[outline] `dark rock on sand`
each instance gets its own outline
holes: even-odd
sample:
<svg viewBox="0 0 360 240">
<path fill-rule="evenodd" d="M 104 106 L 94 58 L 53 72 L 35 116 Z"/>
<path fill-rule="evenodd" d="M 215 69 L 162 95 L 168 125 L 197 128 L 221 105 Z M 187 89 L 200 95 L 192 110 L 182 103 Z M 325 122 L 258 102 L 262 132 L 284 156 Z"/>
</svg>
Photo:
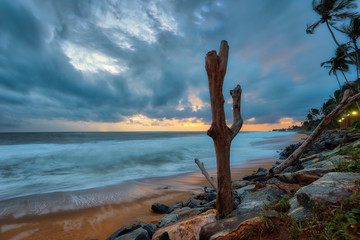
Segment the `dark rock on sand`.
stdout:
<svg viewBox="0 0 360 240">
<path fill-rule="evenodd" d="M 183 201 L 178 201 L 180 202 L 176 202 L 173 206 L 170 207 L 174 209 L 181 208 L 184 206 Z"/>
<path fill-rule="evenodd" d="M 159 228 L 163 227 L 170 224 L 187 217 L 196 215 L 200 213 L 200 211 L 192 209 L 188 207 L 183 207 L 182 209 L 176 210 L 171 213 L 166 215 L 158 222 L 156 226 Z"/>
<path fill-rule="evenodd" d="M 200 208 L 204 206 L 207 202 L 208 201 L 203 200 L 199 200 L 194 198 L 190 198 L 185 204 L 184 206 L 186 207 L 195 208 Z"/>
<path fill-rule="evenodd" d="M 139 228 L 131 232 L 124 235 L 122 235 L 114 239 L 115 240 L 151 240 L 151 238 L 146 230 L 142 228 Z"/>
<path fill-rule="evenodd" d="M 174 208 L 166 206 L 166 205 L 158 203 L 156 203 L 152 205 L 151 208 L 154 212 L 162 214 L 166 213 L 170 213 L 170 212 L 174 211 Z"/>
<path fill-rule="evenodd" d="M 125 226 L 121 228 L 112 234 L 107 240 L 150 240 L 157 228 L 154 224 L 139 222 L 141 223 L 134 224 L 129 226 Z"/>
</svg>

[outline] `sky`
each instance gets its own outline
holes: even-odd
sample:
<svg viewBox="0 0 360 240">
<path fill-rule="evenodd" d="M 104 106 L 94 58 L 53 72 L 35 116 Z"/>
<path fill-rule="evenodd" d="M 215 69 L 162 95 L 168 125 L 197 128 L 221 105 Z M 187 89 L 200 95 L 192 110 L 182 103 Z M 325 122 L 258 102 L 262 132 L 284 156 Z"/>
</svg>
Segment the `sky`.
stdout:
<svg viewBox="0 0 360 240">
<path fill-rule="evenodd" d="M 243 92 L 241 113 L 245 121 L 242 131 L 267 130 L 285 127 L 304 121 L 306 115 L 311 108 L 319 108 L 338 86 L 335 77 L 328 75 L 328 69 L 320 68 L 320 63 L 334 56 L 335 44 L 325 26 L 320 26 L 314 35 L 306 35 L 306 25 L 317 21 L 319 17 L 312 9 L 311 1 L 284 0 L 117 0 L 92 1 L 88 0 L 0 0 L 0 132 L 33 131 L 206 131 L 211 123 L 211 111 L 209 100 L 208 82 L 205 67 L 205 56 L 208 51 L 219 49 L 221 40 L 227 40 L 230 47 L 227 72 L 224 83 L 225 110 L 228 124 L 232 122 L 232 102 L 229 91 L 240 83 Z"/>
</svg>

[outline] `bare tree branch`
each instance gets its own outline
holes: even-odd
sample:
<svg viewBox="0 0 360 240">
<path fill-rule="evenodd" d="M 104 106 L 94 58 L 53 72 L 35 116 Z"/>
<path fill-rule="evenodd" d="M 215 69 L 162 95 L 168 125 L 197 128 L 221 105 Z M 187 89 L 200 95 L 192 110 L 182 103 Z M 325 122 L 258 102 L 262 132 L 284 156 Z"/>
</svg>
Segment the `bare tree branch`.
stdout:
<svg viewBox="0 0 360 240">
<path fill-rule="evenodd" d="M 210 176 L 206 170 L 204 166 L 204 163 L 200 162 L 196 157 L 194 160 L 195 162 L 198 166 L 205 177 L 217 193 L 218 189 L 217 185 L 212 177 L 210 177 Z"/>
</svg>

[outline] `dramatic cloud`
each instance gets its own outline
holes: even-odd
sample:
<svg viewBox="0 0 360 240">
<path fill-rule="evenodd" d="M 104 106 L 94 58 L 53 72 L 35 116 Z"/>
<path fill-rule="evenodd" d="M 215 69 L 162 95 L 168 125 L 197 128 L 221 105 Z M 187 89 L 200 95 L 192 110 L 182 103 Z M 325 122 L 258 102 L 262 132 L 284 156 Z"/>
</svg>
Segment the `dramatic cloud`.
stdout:
<svg viewBox="0 0 360 240">
<path fill-rule="evenodd" d="M 221 39 L 228 40 L 230 47 L 229 65 L 224 86 L 227 116 L 231 119 L 231 99 L 228 91 L 240 83 L 244 93 L 242 113 L 248 124 L 290 123 L 302 120 L 310 108 L 319 106 L 337 87 L 336 80 L 328 76 L 326 70 L 320 68 L 320 63 L 332 57 L 335 46 L 325 28 L 320 27 L 315 35 L 305 35 L 306 25 L 317 20 L 318 16 L 312 11 L 310 2 L 281 0 L 273 1 L 239 1 L 203 0 L 199 1 L 125 0 L 88 1 L 2 0 L 0 4 L 0 131 L 21 131 L 44 130 L 51 131 L 72 130 L 81 124 L 91 130 L 98 124 L 112 130 L 117 130 L 109 125 L 123 123 L 121 130 L 126 126 L 153 126 L 157 125 L 176 126 L 202 126 L 211 122 L 211 114 L 206 73 L 204 67 L 204 57 L 209 50 L 218 50 Z"/>
</svg>

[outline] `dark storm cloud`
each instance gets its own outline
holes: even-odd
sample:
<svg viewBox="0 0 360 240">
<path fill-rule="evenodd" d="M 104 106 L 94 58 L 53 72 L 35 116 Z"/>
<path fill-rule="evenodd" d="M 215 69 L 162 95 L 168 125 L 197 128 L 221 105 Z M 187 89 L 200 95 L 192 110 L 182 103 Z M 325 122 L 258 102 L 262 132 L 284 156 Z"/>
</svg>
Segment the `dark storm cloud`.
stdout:
<svg viewBox="0 0 360 240">
<path fill-rule="evenodd" d="M 218 50 L 221 39 L 227 39 L 230 46 L 229 64 L 224 87 L 225 99 L 230 100 L 229 91 L 240 83 L 243 89 L 243 115 L 245 119 L 256 117 L 255 123 L 274 123 L 285 117 L 292 117 L 299 122 L 311 107 L 319 107 L 321 103 L 336 87 L 336 81 L 327 76 L 327 71 L 320 68 L 320 63 L 330 58 L 335 47 L 325 29 L 320 29 L 313 37 L 305 34 L 306 24 L 316 21 L 317 17 L 312 11 L 310 2 L 301 1 L 165 1 L 55 1 L 21 1 L 5 0 L 0 3 L 0 130 L 16 130 L 17 125 L 24 127 L 32 119 L 108 122 L 116 122 L 136 114 L 143 114 L 150 118 L 166 119 L 196 117 L 208 123 L 212 118 L 208 104 L 194 112 L 191 96 L 196 95 L 204 104 L 209 102 L 204 60 L 206 52 L 213 49 Z M 231 103 L 227 103 L 226 114 L 231 120 Z"/>
</svg>

